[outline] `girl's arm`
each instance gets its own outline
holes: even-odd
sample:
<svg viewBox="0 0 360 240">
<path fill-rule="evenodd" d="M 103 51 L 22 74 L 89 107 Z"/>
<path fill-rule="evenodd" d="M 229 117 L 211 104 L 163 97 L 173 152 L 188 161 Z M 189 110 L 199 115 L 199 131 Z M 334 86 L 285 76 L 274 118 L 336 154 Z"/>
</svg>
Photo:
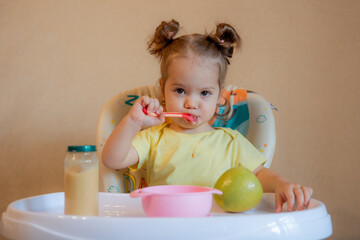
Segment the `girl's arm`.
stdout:
<svg viewBox="0 0 360 240">
<path fill-rule="evenodd" d="M 303 186 L 299 184 L 293 183 L 278 174 L 272 170 L 264 167 L 260 165 L 254 172 L 261 184 L 264 192 L 271 192 L 275 193 L 275 202 L 276 212 L 281 212 L 283 204 L 286 202 L 288 203 L 288 211 L 292 211 L 294 209 L 295 201 L 296 199 L 297 203 L 296 209 L 301 210 L 308 207 L 311 197 L 313 193 L 313 189 L 309 187 Z"/>
<path fill-rule="evenodd" d="M 137 124 L 127 115 L 123 119 L 115 129 L 109 137 L 105 144 L 102 154 L 102 160 L 104 165 L 112 169 L 122 169 L 132 165 L 136 163 L 138 159 L 137 153 L 131 144 L 132 141 L 136 135 L 142 128 Z"/>
<path fill-rule="evenodd" d="M 143 96 L 136 101 L 130 111 L 113 131 L 106 142 L 102 154 L 102 160 L 105 166 L 114 169 L 122 169 L 138 163 L 138 155 L 135 149 L 131 144 L 134 138 L 140 130 L 146 127 L 154 126 L 162 123 L 166 120 L 162 112 L 163 110 L 157 99 L 150 98 L 147 96 Z M 142 110 L 143 107 L 147 107 L 147 113 L 154 112 L 160 117 L 152 117 L 144 114 Z"/>
</svg>

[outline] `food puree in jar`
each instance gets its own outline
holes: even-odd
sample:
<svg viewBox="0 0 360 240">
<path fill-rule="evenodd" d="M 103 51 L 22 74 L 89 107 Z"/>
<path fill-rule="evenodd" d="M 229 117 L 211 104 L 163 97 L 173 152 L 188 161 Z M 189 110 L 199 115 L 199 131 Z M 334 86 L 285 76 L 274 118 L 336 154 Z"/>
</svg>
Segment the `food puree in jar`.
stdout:
<svg viewBox="0 0 360 240">
<path fill-rule="evenodd" d="M 65 209 L 65 214 L 77 215 L 92 216 L 98 216 L 98 180 L 99 170 L 98 163 L 97 159 L 94 160 L 90 159 L 89 161 L 89 156 L 84 157 L 83 153 L 68 153 L 71 154 L 77 154 L 67 158 L 67 163 L 65 166 Z"/>
</svg>

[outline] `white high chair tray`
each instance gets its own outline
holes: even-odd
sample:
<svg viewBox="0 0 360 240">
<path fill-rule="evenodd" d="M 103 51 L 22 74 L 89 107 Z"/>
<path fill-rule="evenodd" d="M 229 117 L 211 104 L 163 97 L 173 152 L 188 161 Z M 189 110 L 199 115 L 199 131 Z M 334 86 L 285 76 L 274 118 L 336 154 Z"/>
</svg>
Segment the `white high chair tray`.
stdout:
<svg viewBox="0 0 360 240">
<path fill-rule="evenodd" d="M 332 234 L 332 228 L 331 219 L 324 204 L 317 200 L 312 200 L 307 210 L 290 212 L 274 213 L 274 194 L 264 194 L 261 202 L 256 208 L 244 213 L 226 213 L 214 203 L 209 217 L 193 218 L 147 218 L 141 207 L 141 198 L 130 198 L 129 194 L 99 193 L 99 217 L 89 217 L 64 215 L 64 192 L 36 196 L 15 201 L 11 203 L 3 214 L 1 219 L 0 230 L 1 234 L 10 239 L 88 239 L 170 239 L 269 239 L 324 239 Z"/>
</svg>

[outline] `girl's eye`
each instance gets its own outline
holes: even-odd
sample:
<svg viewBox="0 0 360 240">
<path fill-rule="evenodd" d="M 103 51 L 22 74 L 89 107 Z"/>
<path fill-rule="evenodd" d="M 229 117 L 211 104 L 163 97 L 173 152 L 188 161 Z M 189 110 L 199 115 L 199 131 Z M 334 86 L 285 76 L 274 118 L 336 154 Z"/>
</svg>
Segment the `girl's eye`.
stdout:
<svg viewBox="0 0 360 240">
<path fill-rule="evenodd" d="M 176 89 L 175 92 L 179 94 L 184 94 L 185 93 L 184 89 L 178 88 L 180 89 Z"/>
<path fill-rule="evenodd" d="M 207 91 L 202 91 L 201 94 L 203 96 L 207 96 L 211 95 L 211 92 Z"/>
</svg>

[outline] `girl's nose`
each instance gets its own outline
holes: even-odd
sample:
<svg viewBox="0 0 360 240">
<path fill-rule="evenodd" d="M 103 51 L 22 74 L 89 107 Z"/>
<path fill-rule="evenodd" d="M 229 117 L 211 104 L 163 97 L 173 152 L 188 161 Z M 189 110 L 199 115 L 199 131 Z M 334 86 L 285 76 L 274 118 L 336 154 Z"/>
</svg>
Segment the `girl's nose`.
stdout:
<svg viewBox="0 0 360 240">
<path fill-rule="evenodd" d="M 187 109 L 196 109 L 197 107 L 196 99 L 195 98 L 191 96 L 187 96 L 185 100 L 184 107 Z"/>
</svg>

